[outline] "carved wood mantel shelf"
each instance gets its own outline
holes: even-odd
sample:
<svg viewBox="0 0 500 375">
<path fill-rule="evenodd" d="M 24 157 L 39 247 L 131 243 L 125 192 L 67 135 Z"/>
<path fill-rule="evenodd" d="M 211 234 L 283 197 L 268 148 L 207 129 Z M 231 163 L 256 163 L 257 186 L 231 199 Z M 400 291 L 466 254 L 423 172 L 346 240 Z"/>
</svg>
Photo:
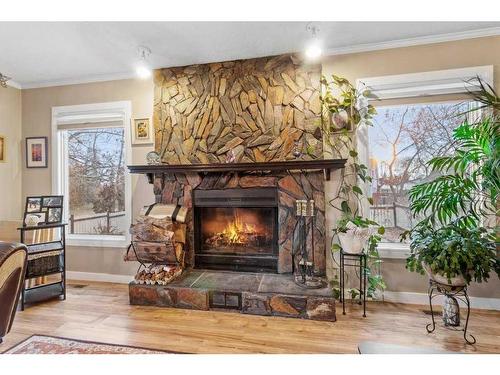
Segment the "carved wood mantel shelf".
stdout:
<svg viewBox="0 0 500 375">
<path fill-rule="evenodd" d="M 146 165 L 132 165 L 128 166 L 130 172 L 136 174 L 147 174 L 149 183 L 152 183 L 154 174 L 184 173 L 189 172 L 205 173 L 216 172 L 244 172 L 267 171 L 315 170 L 324 170 L 326 180 L 330 180 L 330 172 L 333 170 L 344 168 L 347 159 L 320 159 L 316 160 L 301 160 L 283 161 L 246 163 L 224 163 L 202 164 L 168 164 Z"/>
</svg>

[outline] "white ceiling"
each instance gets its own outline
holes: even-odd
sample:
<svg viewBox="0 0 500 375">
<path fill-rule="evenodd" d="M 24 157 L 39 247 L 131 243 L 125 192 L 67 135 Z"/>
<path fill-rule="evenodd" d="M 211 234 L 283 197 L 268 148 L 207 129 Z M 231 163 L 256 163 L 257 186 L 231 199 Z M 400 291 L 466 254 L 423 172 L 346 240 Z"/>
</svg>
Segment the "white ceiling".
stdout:
<svg viewBox="0 0 500 375">
<path fill-rule="evenodd" d="M 132 76 L 138 60 L 137 46 L 146 45 L 153 51 L 148 61 L 155 68 L 274 55 L 282 53 L 303 51 L 311 35 L 306 31 L 307 22 L 82 22 L 0 22 L 0 72 L 10 77 L 24 88 L 128 77 Z M 319 37 L 328 53 L 340 53 L 381 48 L 398 45 L 408 45 L 443 40 L 450 40 L 483 35 L 500 35 L 500 22 L 323 22 L 314 24 L 320 27 Z"/>
</svg>

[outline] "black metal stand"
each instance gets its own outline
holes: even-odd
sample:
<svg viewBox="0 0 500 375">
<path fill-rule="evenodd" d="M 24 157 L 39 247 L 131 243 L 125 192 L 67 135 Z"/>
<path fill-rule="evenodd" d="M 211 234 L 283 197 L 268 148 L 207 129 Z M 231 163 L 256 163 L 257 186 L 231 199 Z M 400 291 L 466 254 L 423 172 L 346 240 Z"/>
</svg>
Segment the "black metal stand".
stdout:
<svg viewBox="0 0 500 375">
<path fill-rule="evenodd" d="M 64 301 L 66 298 L 66 255 L 65 251 L 66 245 L 65 231 L 67 223 L 54 223 L 35 226 L 27 226 L 19 227 L 20 235 L 20 242 L 25 244 L 26 232 L 30 231 L 48 229 L 60 229 L 60 236 L 59 240 L 30 244 L 26 244 L 28 251 L 28 264 L 26 270 L 26 278 L 28 279 L 38 277 L 47 276 L 55 274 L 60 274 L 61 280 L 56 282 L 43 284 L 27 288 L 24 282 L 21 294 L 21 310 L 24 311 L 26 300 L 26 291 L 38 290 L 55 285 L 60 285 L 61 289 L 61 292 L 58 297 L 62 296 Z M 41 269 L 34 271 L 32 269 L 29 261 L 31 256 L 41 255 L 50 253 L 52 252 L 59 252 L 60 264 L 57 269 L 45 270 Z M 53 298 L 54 296 L 49 297 Z"/>
<path fill-rule="evenodd" d="M 366 272 L 367 262 L 367 256 L 364 252 L 359 254 L 349 253 L 346 252 L 341 249 L 340 252 L 340 298 L 342 303 L 343 315 L 345 315 L 345 267 L 354 267 L 359 268 L 359 277 L 360 285 L 359 290 L 360 294 L 359 299 L 359 304 L 363 306 L 363 317 L 366 317 L 366 288 L 367 276 Z"/>
<path fill-rule="evenodd" d="M 465 304 L 467 308 L 467 312 L 466 321 L 464 327 L 462 328 L 453 329 L 451 326 L 446 328 L 459 331 L 463 331 L 463 336 L 466 343 L 471 345 L 476 343 L 475 337 L 469 333 L 467 334 L 468 325 L 470 313 L 470 301 L 467 292 L 467 286 L 453 286 L 439 283 L 433 280 L 429 280 L 429 290 L 428 288 L 430 310 L 431 310 L 432 323 L 429 323 L 426 327 L 427 332 L 431 333 L 435 330 L 436 326 L 433 310 L 432 301 L 433 298 L 439 295 L 443 295 L 447 297 L 453 297 L 461 301 Z"/>
</svg>

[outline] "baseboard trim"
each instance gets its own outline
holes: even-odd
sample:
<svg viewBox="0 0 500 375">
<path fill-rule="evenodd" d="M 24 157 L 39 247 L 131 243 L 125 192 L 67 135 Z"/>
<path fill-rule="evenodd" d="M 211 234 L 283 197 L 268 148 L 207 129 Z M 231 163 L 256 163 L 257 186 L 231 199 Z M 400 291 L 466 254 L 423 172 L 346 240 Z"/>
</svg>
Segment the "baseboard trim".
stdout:
<svg viewBox="0 0 500 375">
<path fill-rule="evenodd" d="M 133 279 L 133 275 L 123 275 L 100 273 L 94 273 L 74 271 L 67 271 L 66 276 L 68 280 L 91 281 L 104 282 L 124 284 L 128 284 Z"/>
<path fill-rule="evenodd" d="M 123 275 L 100 273 L 94 273 L 74 271 L 67 271 L 66 274 L 68 280 L 90 281 L 116 283 L 123 284 L 128 284 L 134 277 L 130 275 Z M 385 291 L 384 294 L 383 300 L 389 302 L 409 304 L 428 305 L 428 296 L 426 293 L 404 292 Z M 500 298 L 493 298 L 473 297 L 470 298 L 472 308 L 492 310 L 500 310 Z M 435 300 L 437 304 L 441 304 L 443 299 L 438 296 Z"/>
<path fill-rule="evenodd" d="M 384 291 L 384 301 L 390 302 L 410 304 L 428 305 L 429 302 L 427 293 L 404 292 L 400 292 Z M 475 297 L 471 296 L 470 299 L 471 304 L 471 308 L 483 309 L 492 310 L 500 310 L 500 298 L 493 298 Z M 437 304 L 442 304 L 442 297 L 438 296 L 433 300 Z"/>
</svg>

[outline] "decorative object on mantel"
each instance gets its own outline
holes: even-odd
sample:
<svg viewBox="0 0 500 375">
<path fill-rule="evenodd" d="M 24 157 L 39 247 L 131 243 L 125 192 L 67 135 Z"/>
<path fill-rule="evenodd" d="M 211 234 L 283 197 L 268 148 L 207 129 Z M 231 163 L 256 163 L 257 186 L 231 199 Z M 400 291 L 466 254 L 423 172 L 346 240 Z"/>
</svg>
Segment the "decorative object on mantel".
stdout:
<svg viewBox="0 0 500 375">
<path fill-rule="evenodd" d="M 7 76 L 0 73 L 0 86 L 4 88 L 7 88 L 7 82 L 12 79 L 11 78 Z"/>
<path fill-rule="evenodd" d="M 48 168 L 48 137 L 27 137 L 25 141 L 26 153 L 26 168 Z"/>
<path fill-rule="evenodd" d="M 294 272 L 294 279 L 296 284 L 302 287 L 310 289 L 317 289 L 325 286 L 323 279 L 316 276 L 314 271 L 315 267 L 314 260 L 314 249 L 315 245 L 314 236 L 314 227 L 315 209 L 314 200 L 295 200 L 296 214 L 299 223 L 295 229 L 299 234 L 293 238 L 298 238 L 298 242 L 291 247 L 295 249 L 292 254 L 293 258 Z M 307 240 L 310 236 L 310 251 L 308 251 Z"/>
<path fill-rule="evenodd" d="M 152 124 L 149 118 L 141 118 L 137 119 L 132 119 L 132 145 L 149 145 L 154 143 Z"/>
<path fill-rule="evenodd" d="M 155 151 L 150 151 L 146 156 L 146 160 L 148 165 L 160 165 L 161 163 L 161 159 L 159 154 Z"/>
<path fill-rule="evenodd" d="M 347 157 L 346 166 L 342 172 L 337 191 L 329 203 L 341 215 L 333 231 L 332 241 L 341 233 L 349 232 L 348 223 L 351 228 L 356 227 L 362 230 L 374 227 L 378 228 L 376 233 L 371 233 L 365 247 L 368 286 L 366 290 L 367 296 L 371 298 L 376 297 L 376 293 L 385 290 L 385 284 L 379 272 L 375 272 L 375 267 L 379 267 L 381 261 L 377 248 L 386 229 L 369 218 L 365 211 L 373 203 L 372 198 L 365 194 L 363 188 L 367 188 L 372 180 L 367 166 L 360 161 L 354 140 L 357 130 L 363 127 L 370 126 L 372 117 L 376 114 L 375 108 L 368 103 L 369 91 L 359 91 L 346 79 L 332 74 L 330 82 L 323 76 L 321 82 L 324 94 L 322 98 L 323 108 L 323 138 L 325 142 L 325 154 L 330 154 L 334 157 Z M 335 255 L 341 250 L 347 253 L 352 253 L 351 249 L 332 242 L 332 256 L 333 263 L 340 269 L 339 260 L 335 259 Z M 332 284 L 334 293 L 340 295 L 338 275 Z M 359 295 L 361 291 L 353 288 L 350 292 L 351 296 Z M 355 246 L 359 249 L 361 242 Z"/>
<path fill-rule="evenodd" d="M 287 171 L 302 170 L 300 171 L 324 170 L 326 180 L 329 181 L 331 171 L 343 168 L 347 159 L 318 159 L 316 160 L 298 160 L 250 163 L 225 163 L 203 164 L 173 164 L 129 165 L 128 168 L 131 173 L 143 173 L 147 175 L 149 183 L 153 183 L 154 174 L 170 174 L 196 172 L 200 173 L 221 172 L 248 172 Z"/>
</svg>

